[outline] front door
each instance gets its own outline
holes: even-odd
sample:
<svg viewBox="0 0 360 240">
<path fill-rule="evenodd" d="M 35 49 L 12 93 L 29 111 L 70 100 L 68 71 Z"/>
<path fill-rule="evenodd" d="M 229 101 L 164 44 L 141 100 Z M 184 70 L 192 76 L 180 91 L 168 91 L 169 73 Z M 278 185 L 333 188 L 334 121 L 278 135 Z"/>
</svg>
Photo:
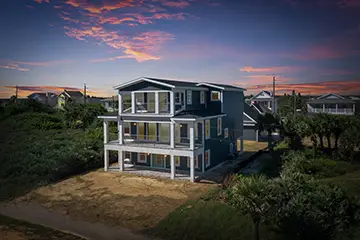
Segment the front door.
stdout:
<svg viewBox="0 0 360 240">
<path fill-rule="evenodd" d="M 154 154 L 152 156 L 152 165 L 150 166 L 157 168 L 165 168 L 165 159 L 164 155 Z"/>
<path fill-rule="evenodd" d="M 187 143 L 189 142 L 188 135 L 188 124 L 180 124 L 181 128 L 180 126 L 180 142 Z"/>
</svg>

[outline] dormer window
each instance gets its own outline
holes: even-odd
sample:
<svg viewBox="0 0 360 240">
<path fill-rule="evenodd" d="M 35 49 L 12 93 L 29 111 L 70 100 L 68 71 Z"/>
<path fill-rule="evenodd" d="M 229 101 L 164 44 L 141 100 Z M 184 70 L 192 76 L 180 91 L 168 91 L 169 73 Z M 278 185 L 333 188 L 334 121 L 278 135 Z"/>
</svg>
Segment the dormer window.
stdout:
<svg viewBox="0 0 360 240">
<path fill-rule="evenodd" d="M 220 101 L 220 92 L 218 91 L 211 91 L 211 101 Z"/>
</svg>

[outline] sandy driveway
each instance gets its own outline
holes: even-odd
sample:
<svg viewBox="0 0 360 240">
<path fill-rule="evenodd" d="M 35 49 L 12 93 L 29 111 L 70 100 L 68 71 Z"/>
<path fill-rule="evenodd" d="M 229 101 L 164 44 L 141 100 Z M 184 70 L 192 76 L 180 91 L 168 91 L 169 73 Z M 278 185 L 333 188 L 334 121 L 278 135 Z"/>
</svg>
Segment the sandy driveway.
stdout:
<svg viewBox="0 0 360 240">
<path fill-rule="evenodd" d="M 141 231 L 156 226 L 158 222 L 164 218 L 179 206 L 189 199 L 197 198 L 209 190 L 214 185 L 192 183 L 187 181 L 178 181 L 137 176 L 132 174 L 104 172 L 99 170 L 65 180 L 58 183 L 42 187 L 34 191 L 23 197 L 17 199 L 12 203 L 22 204 L 31 203 L 39 204 L 49 210 L 55 210 L 74 219 L 90 222 L 99 222 L 109 226 L 121 226 L 136 231 Z"/>
</svg>

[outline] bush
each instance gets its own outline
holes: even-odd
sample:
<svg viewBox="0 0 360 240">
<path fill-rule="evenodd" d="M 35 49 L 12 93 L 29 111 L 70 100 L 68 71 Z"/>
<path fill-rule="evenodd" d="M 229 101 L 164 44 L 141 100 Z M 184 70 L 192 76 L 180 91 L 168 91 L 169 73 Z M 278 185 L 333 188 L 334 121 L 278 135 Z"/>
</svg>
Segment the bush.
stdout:
<svg viewBox="0 0 360 240">
<path fill-rule="evenodd" d="M 274 184 L 273 193 L 276 199 L 273 203 L 274 210 L 273 214 L 269 215 L 268 221 L 272 222 L 276 227 L 276 231 L 281 233 L 284 239 L 330 239 L 339 233 L 343 232 L 353 223 L 357 220 L 357 215 L 359 212 L 359 204 L 344 190 L 338 187 L 313 181 L 294 181 L 287 179 L 283 179 Z"/>
<path fill-rule="evenodd" d="M 351 164 L 347 162 L 341 161 L 336 161 L 316 152 L 310 151 L 292 151 L 287 154 L 284 158 L 285 161 L 282 170 L 282 175 L 290 177 L 295 174 L 301 174 L 310 177 L 321 178 L 325 178 L 337 176 L 356 170 L 356 168 Z"/>
</svg>

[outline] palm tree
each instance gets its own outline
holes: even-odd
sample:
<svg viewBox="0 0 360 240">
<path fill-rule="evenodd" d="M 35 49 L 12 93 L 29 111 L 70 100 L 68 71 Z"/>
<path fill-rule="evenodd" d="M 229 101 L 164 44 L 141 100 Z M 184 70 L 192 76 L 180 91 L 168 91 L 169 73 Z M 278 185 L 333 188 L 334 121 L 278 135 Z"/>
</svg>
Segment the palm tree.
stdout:
<svg viewBox="0 0 360 240">
<path fill-rule="evenodd" d="M 227 192 L 228 196 L 227 201 L 232 205 L 238 209 L 245 214 L 249 214 L 252 219 L 254 230 L 254 240 L 260 240 L 259 231 L 260 223 L 264 221 L 266 214 L 270 211 L 271 207 L 270 202 L 271 190 L 271 186 L 270 182 L 267 178 L 262 175 L 256 175 L 258 176 L 238 177 L 238 178 L 235 184 L 231 185 Z"/>
</svg>

